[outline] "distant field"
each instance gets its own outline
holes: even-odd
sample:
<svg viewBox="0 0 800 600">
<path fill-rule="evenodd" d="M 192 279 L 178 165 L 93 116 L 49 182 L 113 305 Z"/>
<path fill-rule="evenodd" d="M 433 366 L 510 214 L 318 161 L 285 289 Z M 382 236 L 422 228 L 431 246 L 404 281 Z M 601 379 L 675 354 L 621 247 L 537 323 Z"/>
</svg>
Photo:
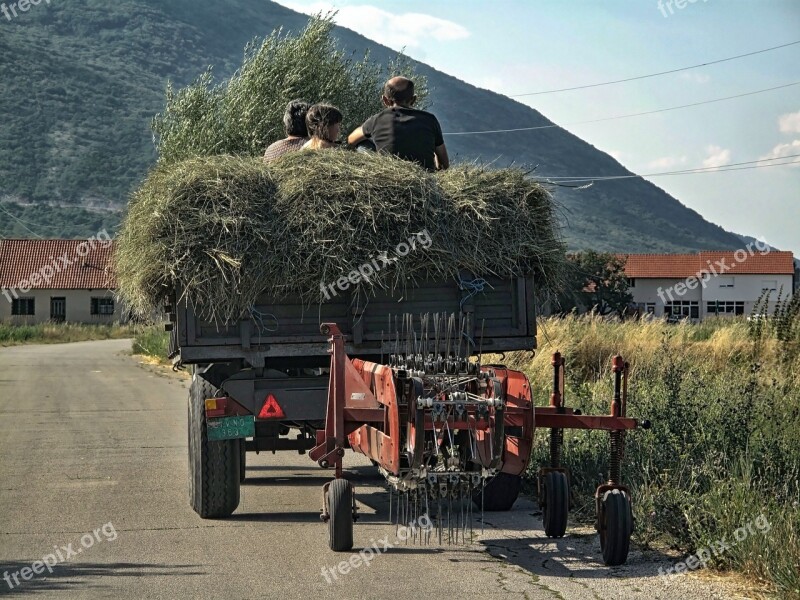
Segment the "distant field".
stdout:
<svg viewBox="0 0 800 600">
<path fill-rule="evenodd" d="M 131 325 L 119 325 L 64 323 L 45 323 L 30 325 L 12 325 L 0 323 L 0 346 L 5 346 L 29 344 L 64 343 L 93 340 L 120 339 L 134 337 L 135 328 Z"/>
</svg>

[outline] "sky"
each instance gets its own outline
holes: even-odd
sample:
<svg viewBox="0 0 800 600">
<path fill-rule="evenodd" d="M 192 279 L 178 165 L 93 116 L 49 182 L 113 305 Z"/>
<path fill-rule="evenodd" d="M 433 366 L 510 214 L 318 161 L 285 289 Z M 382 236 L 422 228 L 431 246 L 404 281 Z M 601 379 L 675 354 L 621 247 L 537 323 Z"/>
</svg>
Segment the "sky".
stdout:
<svg viewBox="0 0 800 600">
<path fill-rule="evenodd" d="M 512 96 L 613 157 L 634 173 L 645 174 L 724 165 L 795 155 L 800 155 L 800 44 L 700 68 L 618 84 L 555 93 L 519 95 L 594 84 L 687 67 L 800 41 L 800 0 L 491 0 L 404 0 L 398 3 L 375 0 L 279 0 L 280 4 L 307 14 L 338 8 L 337 23 L 433 67 L 479 87 Z M 730 231 L 764 239 L 771 245 L 800 255 L 800 156 L 782 162 L 799 161 L 795 165 L 669 176 L 655 176 L 648 179 L 709 220 Z M 667 108 L 762 90 L 795 82 L 799 85 L 695 107 L 597 123 L 579 122 Z M 490 134 L 525 137 L 536 144 L 536 131 Z M 569 173 L 575 176 L 589 176 L 593 173 Z M 781 160 L 757 163 L 762 167 Z"/>
</svg>

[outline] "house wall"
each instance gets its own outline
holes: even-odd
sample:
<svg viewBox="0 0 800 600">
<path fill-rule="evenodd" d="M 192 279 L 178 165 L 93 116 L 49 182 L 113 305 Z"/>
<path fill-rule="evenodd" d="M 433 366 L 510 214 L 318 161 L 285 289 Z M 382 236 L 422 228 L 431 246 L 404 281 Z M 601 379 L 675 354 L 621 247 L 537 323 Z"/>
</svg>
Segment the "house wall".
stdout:
<svg viewBox="0 0 800 600">
<path fill-rule="evenodd" d="M 784 299 L 791 294 L 793 282 L 792 275 L 737 275 L 732 273 L 723 276 L 710 278 L 704 286 L 699 284 L 692 290 L 686 288 L 681 296 L 677 294 L 675 288 L 676 284 L 686 284 L 686 278 L 657 279 L 636 278 L 634 286 L 630 290 L 636 303 L 643 304 L 654 303 L 656 316 L 663 316 L 665 303 L 676 301 L 698 301 L 700 318 L 707 316 L 708 302 L 725 301 L 744 302 L 744 314 L 750 314 L 761 294 L 765 281 L 775 282 L 775 291 L 770 293 L 768 307 L 770 312 L 774 310 L 782 286 Z M 721 283 L 733 278 L 733 287 L 721 287 Z"/>
<path fill-rule="evenodd" d="M 0 294 L 0 322 L 19 324 L 29 324 L 45 322 L 50 320 L 51 298 L 56 297 L 66 298 L 66 321 L 81 323 L 112 323 L 121 321 L 121 303 L 115 300 L 114 315 L 91 315 L 91 298 L 114 298 L 114 292 L 109 290 L 58 290 L 36 289 L 24 294 L 17 292 L 20 298 L 35 298 L 35 316 L 12 316 L 12 303 L 7 296 L 14 297 L 8 292 Z"/>
</svg>

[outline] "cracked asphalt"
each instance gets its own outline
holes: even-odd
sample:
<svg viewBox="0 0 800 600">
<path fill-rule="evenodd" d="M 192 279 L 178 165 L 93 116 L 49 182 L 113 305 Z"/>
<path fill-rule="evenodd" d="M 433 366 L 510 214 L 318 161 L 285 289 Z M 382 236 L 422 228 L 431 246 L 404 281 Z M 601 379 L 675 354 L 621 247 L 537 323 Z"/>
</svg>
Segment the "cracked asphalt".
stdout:
<svg viewBox="0 0 800 600">
<path fill-rule="evenodd" d="M 627 565 L 609 569 L 600 561 L 598 540 L 592 531 L 571 529 L 563 540 L 545 539 L 534 501 L 523 497 L 509 513 L 486 513 L 483 535 L 476 520 L 472 545 L 440 548 L 400 543 L 388 521 L 388 499 L 376 469 L 356 454 L 346 454 L 345 464 L 356 491 L 362 517 L 355 527 L 355 551 L 377 544 L 372 560 L 335 577 L 329 571 L 351 555 L 328 551 L 326 527 L 319 521 L 321 487 L 330 476 L 304 456 L 289 453 L 248 455 L 248 476 L 238 511 L 229 520 L 203 521 L 187 505 L 186 400 L 188 381 L 139 363 L 129 355 L 130 341 L 114 341 L 0 348 L 0 578 L 0 595 L 89 598 L 263 598 L 417 599 L 422 597 L 549 598 L 679 598 L 683 600 L 738 597 L 730 587 L 685 575 L 665 584 L 657 571 L 678 559 L 633 551 Z M 52 569 L 34 562 L 51 555 Z"/>
</svg>

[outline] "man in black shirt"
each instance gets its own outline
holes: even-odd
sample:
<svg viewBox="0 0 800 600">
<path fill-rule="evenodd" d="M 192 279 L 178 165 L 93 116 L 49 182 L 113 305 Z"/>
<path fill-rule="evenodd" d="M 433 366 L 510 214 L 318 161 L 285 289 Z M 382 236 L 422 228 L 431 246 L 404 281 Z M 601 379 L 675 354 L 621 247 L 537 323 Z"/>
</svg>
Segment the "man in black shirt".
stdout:
<svg viewBox="0 0 800 600">
<path fill-rule="evenodd" d="M 415 162 L 429 170 L 443 170 L 449 168 L 449 160 L 440 125 L 434 114 L 412 108 L 416 100 L 413 81 L 403 77 L 395 77 L 386 82 L 382 99 L 385 109 L 367 120 L 364 124 L 349 135 L 348 143 L 354 147 L 366 139 L 372 140 L 378 152 L 387 152 L 403 159 Z"/>
</svg>

